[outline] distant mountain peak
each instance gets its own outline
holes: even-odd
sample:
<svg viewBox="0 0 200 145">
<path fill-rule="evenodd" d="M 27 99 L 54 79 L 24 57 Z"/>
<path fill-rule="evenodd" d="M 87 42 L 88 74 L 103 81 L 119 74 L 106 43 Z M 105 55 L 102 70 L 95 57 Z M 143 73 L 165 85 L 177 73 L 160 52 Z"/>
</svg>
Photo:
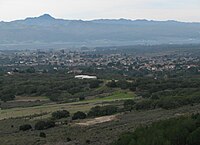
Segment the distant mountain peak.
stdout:
<svg viewBox="0 0 200 145">
<path fill-rule="evenodd" d="M 55 18 L 48 14 L 44 14 L 38 17 L 38 18 L 42 19 L 46 19 L 50 20 L 51 19 L 55 19 Z"/>
<path fill-rule="evenodd" d="M 25 20 L 39 19 L 40 20 L 49 20 L 47 21 L 51 20 L 55 20 L 55 18 L 48 14 L 44 14 L 38 17 L 34 17 L 26 18 Z"/>
</svg>

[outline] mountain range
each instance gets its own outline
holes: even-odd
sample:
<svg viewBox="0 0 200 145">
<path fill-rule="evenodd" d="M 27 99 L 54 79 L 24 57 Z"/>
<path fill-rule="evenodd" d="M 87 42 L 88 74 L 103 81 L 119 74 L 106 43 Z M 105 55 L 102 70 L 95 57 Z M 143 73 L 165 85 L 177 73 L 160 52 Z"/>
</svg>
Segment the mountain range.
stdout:
<svg viewBox="0 0 200 145">
<path fill-rule="evenodd" d="M 147 44 L 185 44 L 200 43 L 200 23 L 192 23 L 173 21 L 159 21 L 139 20 L 117 19 L 102 19 L 86 21 L 80 20 L 71 20 L 57 19 L 53 17 L 48 14 L 43 15 L 38 17 L 31 18 L 27 18 L 23 20 L 19 20 L 8 22 L 0 22 L 0 49 L 31 49 L 54 48 L 66 48 L 70 47 L 93 46 L 120 46 L 124 45 Z"/>
</svg>

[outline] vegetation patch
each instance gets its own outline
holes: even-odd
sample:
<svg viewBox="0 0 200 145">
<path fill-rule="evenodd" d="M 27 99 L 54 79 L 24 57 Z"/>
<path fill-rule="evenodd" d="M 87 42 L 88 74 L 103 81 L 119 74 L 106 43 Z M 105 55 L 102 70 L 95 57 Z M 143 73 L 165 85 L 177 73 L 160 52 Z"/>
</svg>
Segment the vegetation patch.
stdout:
<svg viewBox="0 0 200 145">
<path fill-rule="evenodd" d="M 154 123 L 152 125 L 138 128 L 133 132 L 126 133 L 122 134 L 119 138 L 113 145 L 164 145 L 199 145 L 200 143 L 199 136 L 200 138 L 200 115 L 196 114 L 191 117 L 182 117 L 180 118 L 167 120 Z"/>
</svg>

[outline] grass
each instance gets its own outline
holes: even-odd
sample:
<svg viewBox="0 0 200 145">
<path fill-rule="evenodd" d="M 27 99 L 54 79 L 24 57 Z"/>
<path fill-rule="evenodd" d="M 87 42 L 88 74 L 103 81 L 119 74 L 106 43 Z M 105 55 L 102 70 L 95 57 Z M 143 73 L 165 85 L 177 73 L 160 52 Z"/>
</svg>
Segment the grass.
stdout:
<svg viewBox="0 0 200 145">
<path fill-rule="evenodd" d="M 24 96 L 16 96 L 15 100 L 12 102 L 19 101 L 39 101 L 37 100 L 42 101 L 49 101 L 49 98 L 43 96 L 39 96 L 35 97 L 34 95 L 34 97 Z"/>
<path fill-rule="evenodd" d="M 135 95 L 133 92 L 127 91 L 119 90 L 106 97 L 103 97 L 95 98 L 91 100 L 87 100 L 84 102 L 92 102 L 103 101 L 101 102 L 108 101 L 112 101 L 123 100 L 132 99 L 136 96 Z"/>
<path fill-rule="evenodd" d="M 126 91 L 122 90 L 117 90 L 117 91 L 113 93 L 109 96 L 100 98 L 96 98 L 89 100 L 81 101 L 72 103 L 56 104 L 49 104 L 38 106 L 22 108 L 14 108 L 2 110 L 0 110 L 0 120 L 11 118 L 14 118 L 28 116 L 38 114 L 48 113 L 49 114 L 44 116 L 46 117 L 50 116 L 50 112 L 51 113 L 58 110 L 67 110 L 72 114 L 78 111 L 82 111 L 86 112 L 91 108 L 97 105 L 98 103 L 101 104 L 104 102 L 108 102 L 107 103 L 119 100 L 133 99 L 135 95 L 133 92 Z"/>
<path fill-rule="evenodd" d="M 120 114 L 118 117 L 118 120 L 115 120 L 108 122 L 91 126 L 81 127 L 77 125 L 72 122 L 67 125 L 58 125 L 57 127 L 46 130 L 38 131 L 36 130 L 24 132 L 18 132 L 19 126 L 26 123 L 31 124 L 33 127 L 36 121 L 21 119 L 16 119 L 0 120 L 0 141 L 2 145 L 9 145 L 13 144 L 26 145 L 31 145 L 35 144 L 40 145 L 49 144 L 47 145 L 62 144 L 67 144 L 67 139 L 68 138 L 73 139 L 68 144 L 73 145 L 79 144 L 80 145 L 89 145 L 85 140 L 89 140 L 92 142 L 89 144 L 99 145 L 109 144 L 118 138 L 119 135 L 124 132 L 134 131 L 136 127 L 143 125 L 147 125 L 153 122 L 156 122 L 160 120 L 163 120 L 179 116 L 180 115 L 188 115 L 200 111 L 200 105 L 195 106 L 185 106 L 177 109 L 169 110 L 157 109 L 153 110 L 139 111 L 128 112 L 124 114 Z M 39 135 L 40 132 L 44 132 L 47 136 L 46 138 L 40 138 Z M 10 125 L 14 125 L 13 129 Z"/>
<path fill-rule="evenodd" d="M 15 108 L 3 110 L 0 110 L 0 120 L 10 118 L 15 118 L 19 117 L 28 116 L 36 114 L 49 113 L 59 110 L 67 110 L 71 113 L 73 113 L 77 111 L 86 111 L 90 109 L 90 108 L 94 106 L 94 104 L 86 104 L 88 105 L 83 104 L 77 105 L 69 104 L 65 103 L 67 104 L 57 104 L 45 105 L 32 107 L 20 108 Z"/>
</svg>

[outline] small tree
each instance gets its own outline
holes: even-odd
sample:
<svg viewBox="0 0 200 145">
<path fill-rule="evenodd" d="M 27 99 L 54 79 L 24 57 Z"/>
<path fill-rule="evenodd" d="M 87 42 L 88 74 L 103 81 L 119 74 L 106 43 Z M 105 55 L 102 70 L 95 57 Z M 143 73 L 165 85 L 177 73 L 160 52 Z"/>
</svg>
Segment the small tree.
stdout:
<svg viewBox="0 0 200 145">
<path fill-rule="evenodd" d="M 87 118 L 86 117 L 86 114 L 83 112 L 79 111 L 77 112 L 73 115 L 72 120 L 83 119 Z"/>
<path fill-rule="evenodd" d="M 115 81 L 113 79 L 112 81 L 107 83 L 106 85 L 109 87 L 113 88 L 117 87 L 117 85 Z"/>
<path fill-rule="evenodd" d="M 39 136 L 43 138 L 46 138 L 46 134 L 44 132 L 40 132 L 40 135 Z"/>
<path fill-rule="evenodd" d="M 79 101 L 82 101 L 86 99 L 84 98 L 86 97 L 82 96 L 80 98 L 79 96 Z"/>
<path fill-rule="evenodd" d="M 61 111 L 57 111 L 52 113 L 52 117 L 55 119 L 57 119 L 66 118 L 70 116 L 70 114 L 67 110 L 63 110 Z"/>
<path fill-rule="evenodd" d="M 55 127 L 55 122 L 51 120 L 47 120 L 45 123 L 46 129 Z"/>
<path fill-rule="evenodd" d="M 35 125 L 35 129 L 38 130 L 44 130 L 46 128 L 46 124 L 45 121 L 38 121 Z"/>
<path fill-rule="evenodd" d="M 25 125 L 21 125 L 19 128 L 20 131 L 26 131 L 32 129 L 32 126 L 29 124 L 23 124 Z"/>
<path fill-rule="evenodd" d="M 200 134 L 200 128 L 198 128 L 190 134 L 187 139 L 188 145 L 200 145 L 200 138 L 199 140 Z"/>
<path fill-rule="evenodd" d="M 95 81 L 91 81 L 89 84 L 89 86 L 92 90 L 94 88 L 98 88 L 101 82 L 102 81 L 97 80 L 93 80 Z"/>
<path fill-rule="evenodd" d="M 99 106 L 96 106 L 90 109 L 90 110 L 88 114 L 89 117 L 103 116 L 110 115 L 114 114 L 118 112 L 118 107 L 110 105 L 106 106 L 101 106 L 103 107 Z"/>
<path fill-rule="evenodd" d="M 42 130 L 55 127 L 55 123 L 56 122 L 52 121 L 48 120 L 50 121 L 38 121 L 35 125 L 35 129 L 38 130 Z"/>
<path fill-rule="evenodd" d="M 124 103 L 124 109 L 127 111 L 129 111 L 133 110 L 135 103 L 135 101 L 133 100 L 126 100 Z"/>
</svg>

